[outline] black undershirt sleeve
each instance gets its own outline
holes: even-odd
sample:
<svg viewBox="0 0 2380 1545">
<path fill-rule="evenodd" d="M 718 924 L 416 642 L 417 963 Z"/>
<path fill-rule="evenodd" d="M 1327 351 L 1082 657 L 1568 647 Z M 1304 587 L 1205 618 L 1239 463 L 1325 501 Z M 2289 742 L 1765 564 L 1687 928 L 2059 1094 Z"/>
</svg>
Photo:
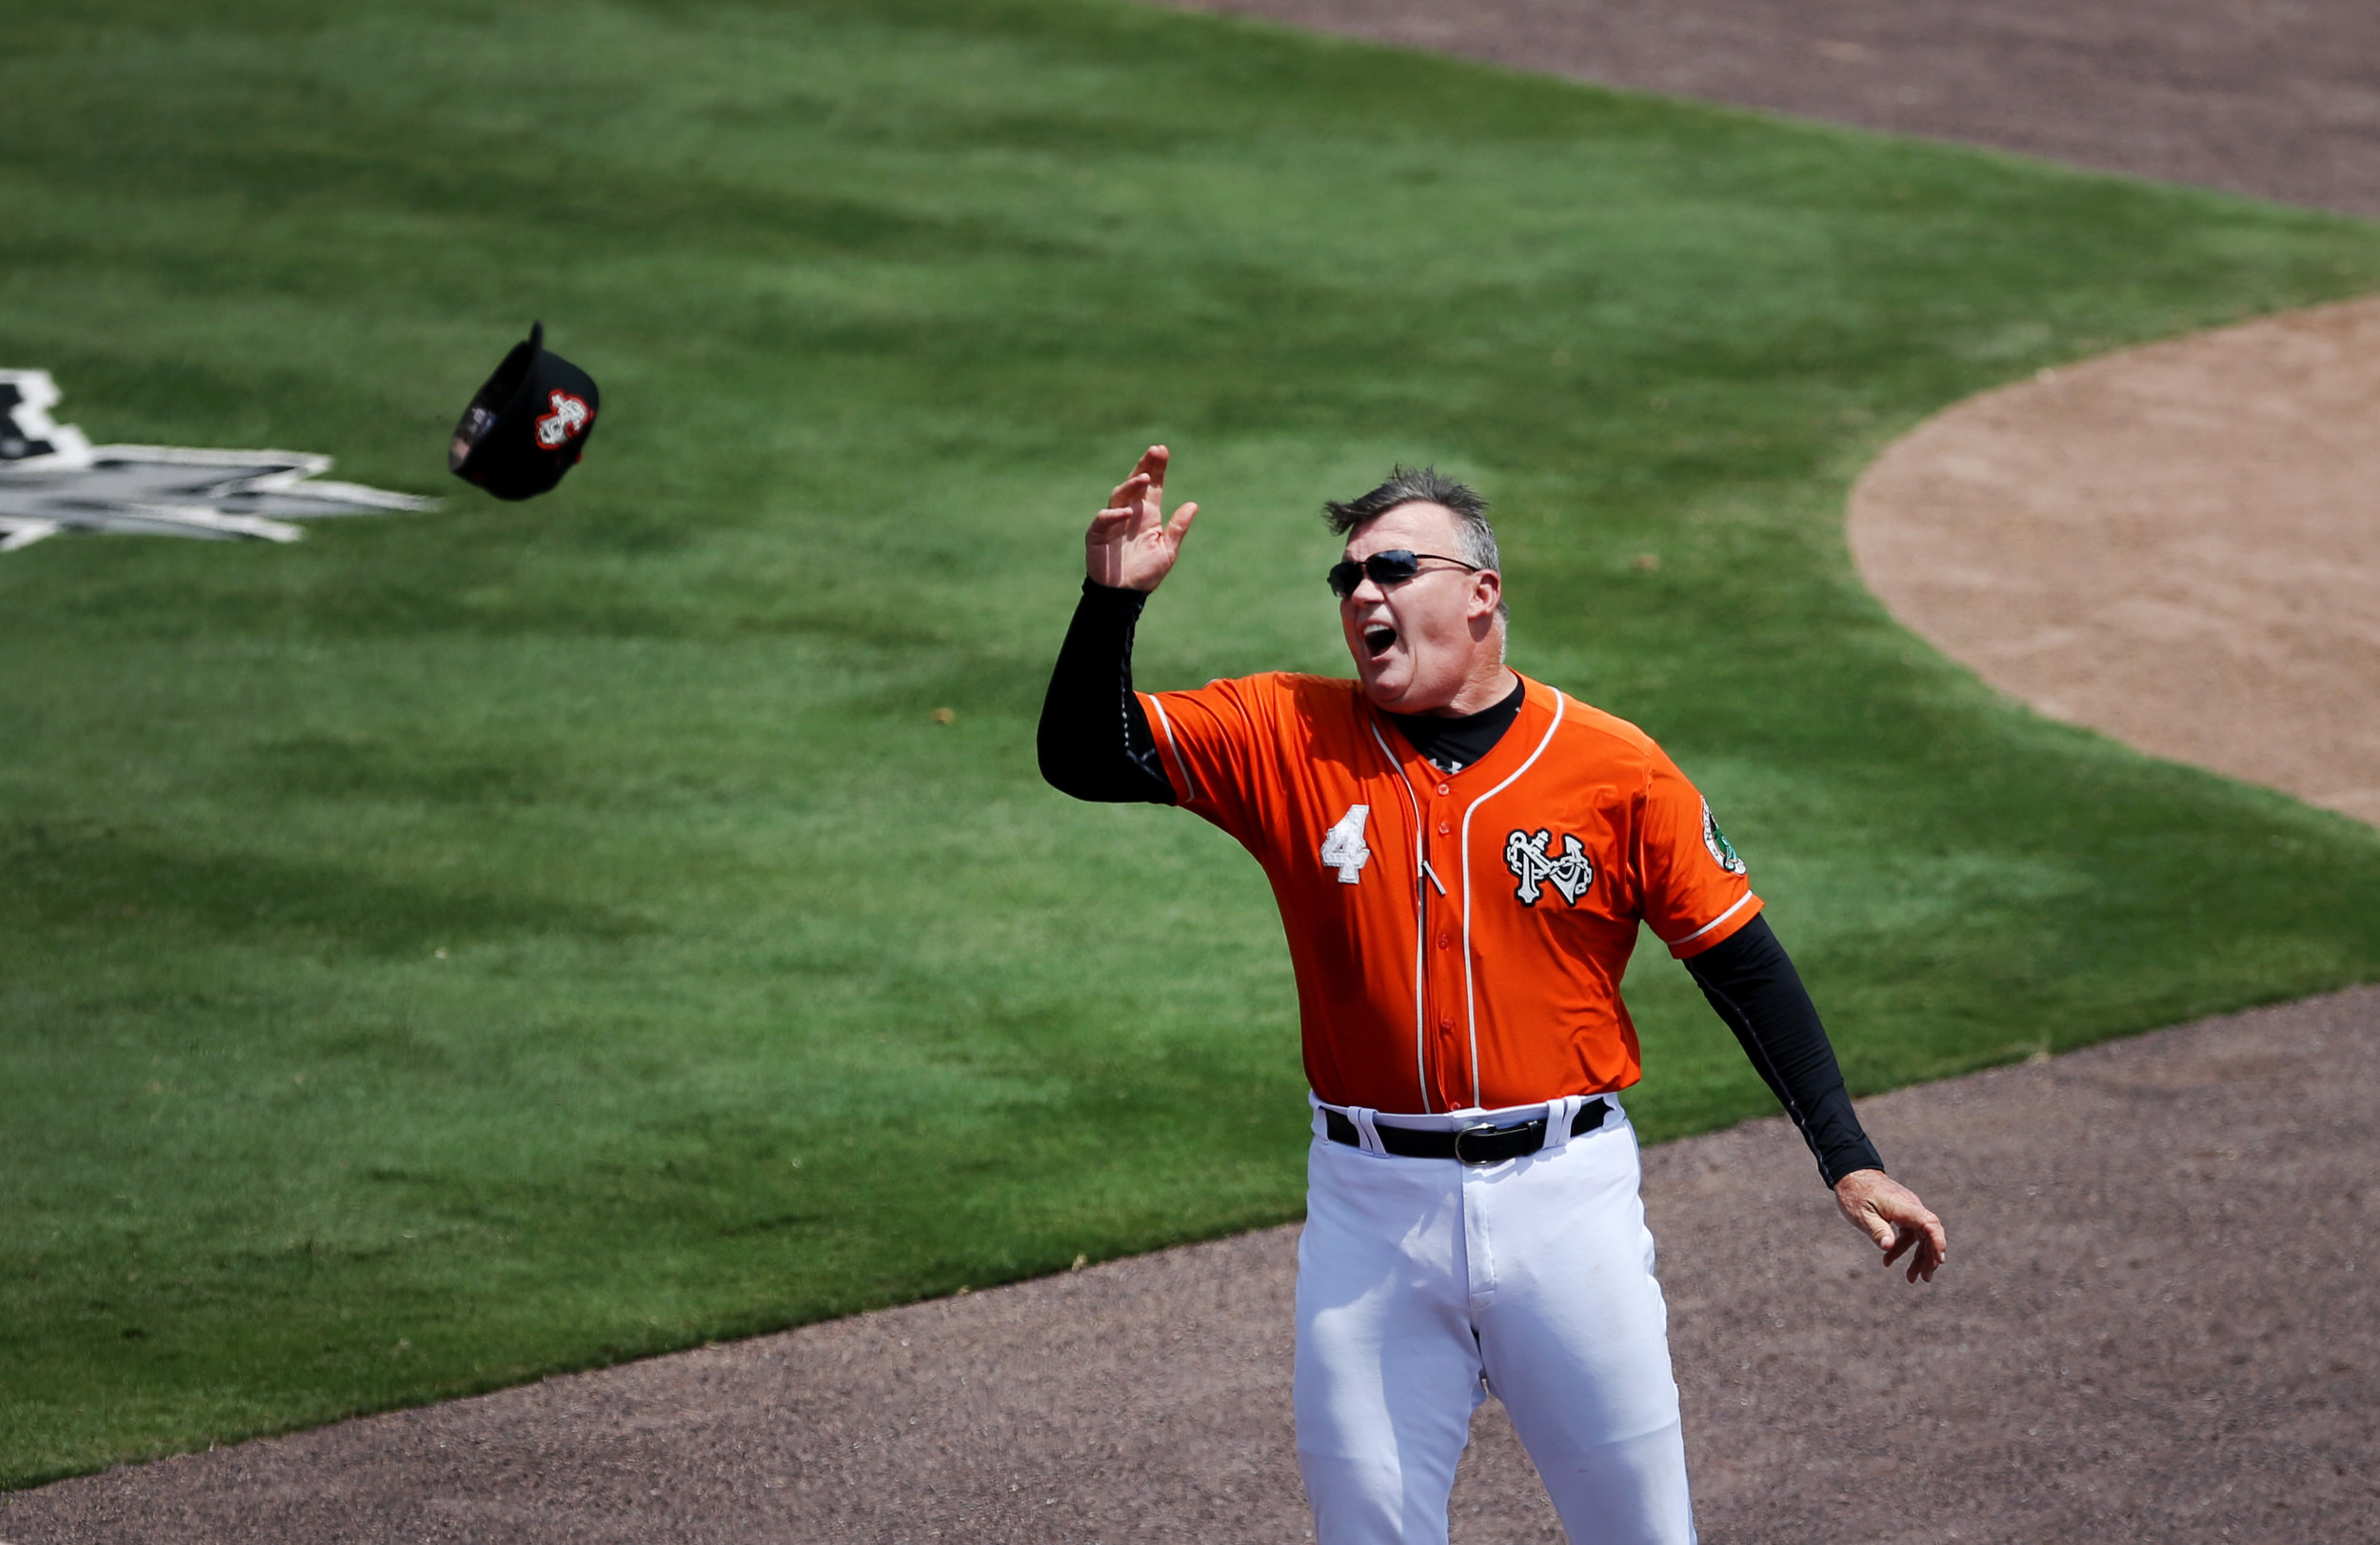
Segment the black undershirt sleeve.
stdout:
<svg viewBox="0 0 2380 1545">
<path fill-rule="evenodd" d="M 1137 620 L 1147 599 L 1146 591 L 1103 586 L 1087 580 L 1054 668 L 1036 737 L 1041 772 L 1052 786 L 1078 799 L 1101 802 L 1177 803 L 1146 714 L 1132 689 L 1131 654 Z"/>
<path fill-rule="evenodd" d="M 1801 1132 L 1830 1186 L 1855 1170 L 1883 1168 L 1879 1156 L 1858 1121 L 1820 1019 L 1793 964 L 1764 918 L 1756 917 L 1728 940 L 1684 961 L 1712 1006 L 1735 1035 L 1755 1068 Z"/>
</svg>

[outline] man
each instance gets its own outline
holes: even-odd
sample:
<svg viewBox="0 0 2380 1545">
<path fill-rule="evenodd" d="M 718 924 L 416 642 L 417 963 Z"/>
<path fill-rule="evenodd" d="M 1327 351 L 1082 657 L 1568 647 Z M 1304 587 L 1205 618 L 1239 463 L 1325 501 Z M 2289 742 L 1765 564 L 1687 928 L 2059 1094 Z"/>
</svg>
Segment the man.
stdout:
<svg viewBox="0 0 2380 1545">
<path fill-rule="evenodd" d="M 1307 1222 L 1300 1240 L 1294 1388 L 1299 1456 L 1321 1545 L 1445 1541 L 1447 1497 L 1483 1383 L 1502 1399 L 1573 1540 L 1676 1545 L 1695 1538 L 1662 1300 L 1638 1197 L 1638 1150 L 1617 1096 L 1639 1078 L 1636 1040 L 1617 988 L 1641 922 L 1681 959 L 1799 1127 L 1846 1217 L 1918 1281 L 1945 1260 L 1944 1228 L 1914 1195 L 1885 1175 L 1853 1111 L 1822 1026 L 1705 801 L 1642 731 L 1507 668 L 1499 563 L 1483 499 L 1435 470 L 1409 471 L 1326 514 L 1346 544 L 1329 577 L 1357 680 L 1270 674 L 1144 696 L 1132 690 L 1129 646 L 1140 609 L 1175 564 L 1197 506 L 1162 511 L 1167 449 L 1152 446 L 1086 534 L 1087 584 L 1052 679 L 1038 739 L 1044 777 L 1077 798 L 1181 804 L 1237 837 L 1267 870 L 1280 909 L 1300 996 L 1304 1060 L 1315 1107 Z"/>
</svg>

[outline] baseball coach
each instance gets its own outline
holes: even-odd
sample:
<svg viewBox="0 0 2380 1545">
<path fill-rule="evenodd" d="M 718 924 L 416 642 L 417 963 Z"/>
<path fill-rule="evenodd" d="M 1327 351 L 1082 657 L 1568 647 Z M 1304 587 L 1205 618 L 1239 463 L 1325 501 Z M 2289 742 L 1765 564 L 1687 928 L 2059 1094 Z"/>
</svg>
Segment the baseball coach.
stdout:
<svg viewBox="0 0 2380 1545">
<path fill-rule="evenodd" d="M 1231 833 L 1262 864 L 1277 897 L 1295 971 L 1313 1113 L 1307 1221 L 1299 1242 L 1294 1390 L 1298 1454 L 1320 1545 L 1443 1545 L 1448 1496 L 1472 1414 L 1490 1389 L 1504 1402 L 1573 1541 L 1682 1545 L 1696 1538 L 1665 1315 L 1639 1197 L 1639 1152 L 1620 1097 L 1640 1076 L 1637 1041 L 1618 988 L 1641 924 L 1683 961 L 1807 1140 L 1844 1214 L 1917 1281 L 1946 1259 L 1943 1224 L 1886 1173 L 1855 1117 L 1820 1020 L 1705 800 L 1642 730 L 1507 667 L 1500 563 L 1482 498 L 1432 469 L 1409 470 L 1326 513 L 1345 548 L 1328 574 L 1356 680 L 1272 672 L 1184 691 L 1135 692 L 1129 656 L 1138 615 L 1177 561 L 1197 506 L 1163 513 L 1167 450 L 1153 446 L 1113 493 L 1086 533 L 1087 580 L 1051 681 L 1038 736 L 1043 776 L 1078 799 L 1179 804 Z"/>
</svg>

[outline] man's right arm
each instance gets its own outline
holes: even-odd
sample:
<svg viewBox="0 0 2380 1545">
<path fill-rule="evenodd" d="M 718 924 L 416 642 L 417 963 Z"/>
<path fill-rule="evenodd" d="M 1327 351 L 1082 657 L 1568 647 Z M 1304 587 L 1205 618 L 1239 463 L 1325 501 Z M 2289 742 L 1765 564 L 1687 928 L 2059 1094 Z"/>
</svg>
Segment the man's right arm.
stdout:
<svg viewBox="0 0 2380 1545">
<path fill-rule="evenodd" d="M 1078 799 L 1102 802 L 1176 803 L 1147 716 L 1132 685 L 1131 653 L 1135 624 L 1148 595 L 1140 590 L 1105 586 L 1088 579 L 1052 674 L 1036 736 L 1041 774 L 1052 786 Z"/>
<path fill-rule="evenodd" d="M 1152 446 L 1091 523 L 1085 536 L 1086 584 L 1052 677 L 1036 738 L 1043 778 L 1062 792 L 1093 802 L 1176 803 L 1176 793 L 1162 766 L 1147 717 L 1132 687 L 1131 659 L 1134 626 L 1147 598 L 1170 572 L 1196 513 L 1196 504 L 1184 504 L 1168 521 L 1163 508 L 1164 481 L 1171 457 L 1166 446 Z"/>
</svg>

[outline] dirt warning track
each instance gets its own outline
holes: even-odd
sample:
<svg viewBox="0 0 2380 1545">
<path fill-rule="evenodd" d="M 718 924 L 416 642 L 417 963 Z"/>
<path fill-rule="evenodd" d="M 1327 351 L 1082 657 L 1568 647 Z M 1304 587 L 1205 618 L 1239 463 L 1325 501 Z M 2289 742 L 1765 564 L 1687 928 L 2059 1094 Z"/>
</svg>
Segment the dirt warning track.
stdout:
<svg viewBox="0 0 2380 1545">
<path fill-rule="evenodd" d="M 1791 1131 L 1773 1119 L 1650 1153 L 1647 1199 L 1659 1238 L 1704 1538 L 1725 1542 L 2300 1541 L 2364 1537 L 2380 1502 L 2380 1191 L 2370 1163 L 2370 1112 L 2380 1104 L 2380 987 L 2218 1020 L 1863 1102 L 1882 1148 L 1954 1224 L 1954 1263 L 1928 1290 L 1909 1288 L 1837 1219 Z M 7 1498 L 0 1537 L 13 1544 L 330 1542 L 1297 1541 L 1308 1528 L 1291 1449 L 1288 1387 L 1294 1231 L 1284 1229 L 56 1485 Z M 1524 1458 L 1493 1404 L 1481 1414 L 1455 1500 L 1455 1540 L 1482 1545 L 1561 1538 Z"/>
<path fill-rule="evenodd" d="M 2135 0 L 2129 4 L 2024 0 L 1174 0 L 1189 9 L 1236 12 L 1619 87 L 1725 102 L 1902 133 L 1976 144 L 2130 174 L 2380 216 L 2380 9 L 2363 0 Z"/>
</svg>

